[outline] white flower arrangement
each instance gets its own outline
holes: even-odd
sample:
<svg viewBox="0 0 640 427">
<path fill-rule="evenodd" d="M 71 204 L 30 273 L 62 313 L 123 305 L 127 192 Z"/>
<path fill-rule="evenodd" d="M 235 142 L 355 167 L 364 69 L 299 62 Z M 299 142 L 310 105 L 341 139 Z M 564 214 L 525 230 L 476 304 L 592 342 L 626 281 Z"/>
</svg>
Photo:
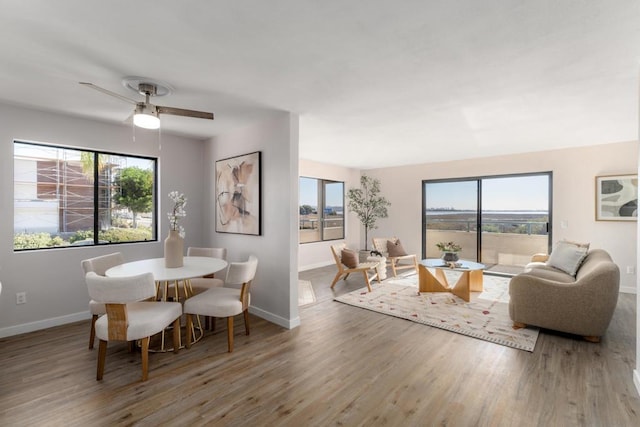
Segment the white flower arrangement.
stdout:
<svg viewBox="0 0 640 427">
<path fill-rule="evenodd" d="M 186 217 L 185 207 L 187 203 L 187 199 L 184 194 L 177 191 L 171 191 L 168 196 L 174 203 L 173 211 L 168 213 L 168 217 L 170 222 L 170 230 L 175 231 L 179 231 L 180 236 L 184 238 L 185 232 L 183 227 L 178 225 L 179 219 Z"/>
</svg>

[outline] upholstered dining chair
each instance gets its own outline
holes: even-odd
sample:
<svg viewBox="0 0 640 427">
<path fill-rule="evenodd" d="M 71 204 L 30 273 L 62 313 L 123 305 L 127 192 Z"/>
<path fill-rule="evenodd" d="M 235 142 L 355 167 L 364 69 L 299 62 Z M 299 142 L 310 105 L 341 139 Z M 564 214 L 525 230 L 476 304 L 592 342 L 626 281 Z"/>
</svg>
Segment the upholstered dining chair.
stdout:
<svg viewBox="0 0 640 427">
<path fill-rule="evenodd" d="M 124 263 L 123 255 L 119 251 L 111 254 L 96 257 L 80 261 L 85 275 L 90 272 L 94 272 L 101 276 L 105 276 L 105 272 L 110 268 Z M 106 314 L 106 310 L 104 304 L 95 301 L 91 299 L 89 302 L 89 309 L 92 315 L 90 335 L 88 348 L 93 350 L 95 338 L 95 323 L 99 316 Z"/>
<path fill-rule="evenodd" d="M 417 256 L 414 254 L 410 254 L 406 253 L 397 237 L 388 238 L 384 237 L 372 238 L 374 249 L 387 258 L 387 262 L 391 267 L 394 278 L 397 277 L 397 271 L 404 269 L 415 269 L 416 273 L 418 270 Z"/>
<path fill-rule="evenodd" d="M 99 317 L 95 324 L 96 335 L 99 340 L 99 348 L 96 380 L 102 380 L 104 371 L 107 346 L 108 341 L 124 341 L 129 342 L 141 340 L 142 376 L 142 381 L 146 381 L 148 377 L 148 353 L 150 337 L 160 332 L 173 323 L 173 341 L 174 353 L 178 353 L 180 346 L 180 320 L 182 313 L 182 307 L 179 302 L 141 301 L 156 296 L 156 288 L 153 273 L 145 273 L 137 276 L 121 277 L 108 277 L 100 276 L 93 272 L 89 272 L 85 277 L 90 297 L 95 301 L 104 304 L 106 309 L 106 315 Z"/>
<path fill-rule="evenodd" d="M 216 278 L 215 278 L 213 274 L 202 277 L 204 278 L 194 278 L 190 280 L 194 294 L 199 294 L 213 287 L 219 287 L 223 286 L 224 282 L 222 279 Z M 213 248 L 191 247 L 187 247 L 187 256 L 194 256 L 218 258 L 219 259 L 226 260 L 227 254 L 226 248 Z"/>
<path fill-rule="evenodd" d="M 224 282 L 225 287 L 214 287 L 204 292 L 187 299 L 184 304 L 184 312 L 187 318 L 187 349 L 191 346 L 193 329 L 193 315 L 203 315 L 215 318 L 227 318 L 227 330 L 228 352 L 232 352 L 234 343 L 234 316 L 243 313 L 246 336 L 250 334 L 248 310 L 250 303 L 250 288 L 257 269 L 258 259 L 251 254 L 246 262 L 230 262 Z M 230 286 L 240 286 L 239 288 Z"/>
<path fill-rule="evenodd" d="M 358 253 L 347 248 L 345 243 L 335 244 L 330 246 L 338 271 L 331 285 L 332 290 L 336 283 L 342 278 L 346 280 L 350 273 L 355 272 L 360 272 L 362 273 L 369 292 L 373 291 L 369 281 L 376 279 L 380 283 L 376 268 L 378 266 L 378 262 L 372 262 L 358 263 Z M 369 272 L 374 273 L 369 277 Z"/>
</svg>

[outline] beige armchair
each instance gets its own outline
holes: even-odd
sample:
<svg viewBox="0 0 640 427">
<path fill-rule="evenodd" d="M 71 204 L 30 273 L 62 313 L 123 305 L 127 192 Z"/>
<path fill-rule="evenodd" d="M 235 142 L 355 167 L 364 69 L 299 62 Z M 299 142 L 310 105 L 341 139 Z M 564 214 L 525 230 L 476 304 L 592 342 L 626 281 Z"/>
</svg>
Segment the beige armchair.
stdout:
<svg viewBox="0 0 640 427">
<path fill-rule="evenodd" d="M 85 275 L 90 272 L 94 272 L 101 276 L 105 276 L 105 272 L 110 268 L 118 265 L 123 264 L 124 260 L 123 256 L 119 251 L 111 254 L 96 257 L 80 261 Z M 92 315 L 91 328 L 90 327 L 89 349 L 93 349 L 95 338 L 95 323 L 99 316 L 106 314 L 106 309 L 104 304 L 91 300 L 89 302 L 89 309 Z"/>
<path fill-rule="evenodd" d="M 395 245 L 400 240 L 396 237 L 388 238 L 385 237 L 381 238 L 373 238 L 372 240 L 374 249 L 386 257 L 388 262 L 391 267 L 394 278 L 397 276 L 397 271 L 404 269 L 413 269 L 417 272 L 418 268 L 417 257 L 415 254 L 409 254 L 394 256 L 388 252 L 388 241 Z"/>
<path fill-rule="evenodd" d="M 142 375 L 142 381 L 146 381 L 148 377 L 148 353 L 150 337 L 162 331 L 173 322 L 173 339 L 174 353 L 178 352 L 180 345 L 180 320 L 182 313 L 182 305 L 177 302 L 141 301 L 150 298 L 154 298 L 156 294 L 156 287 L 152 272 L 130 277 L 102 277 L 93 272 L 89 272 L 85 277 L 90 297 L 97 302 L 105 305 L 106 315 L 101 316 L 95 323 L 95 331 L 99 341 L 99 347 L 96 380 L 102 380 L 104 371 L 107 346 L 107 341 L 123 341 L 130 342 L 141 340 Z"/>
<path fill-rule="evenodd" d="M 607 252 L 601 249 L 590 250 L 574 277 L 543 262 L 543 257 L 537 257 L 537 261 L 530 264 L 525 271 L 513 277 L 510 282 L 509 292 L 510 296 L 509 313 L 516 329 L 530 325 L 583 336 L 588 341 L 599 342 L 609 325 L 617 303 L 619 288 L 619 269 Z"/>
<path fill-rule="evenodd" d="M 215 278 L 213 274 L 198 278 L 194 278 L 190 279 L 191 284 L 194 294 L 198 294 L 214 287 L 219 287 L 223 286 L 224 282 L 221 278 Z M 227 256 L 227 252 L 226 248 L 213 248 L 187 247 L 187 256 L 210 257 L 226 260 Z"/>
<path fill-rule="evenodd" d="M 347 255 L 342 251 L 344 250 L 349 251 L 345 243 L 331 245 L 331 251 L 338 270 L 330 287 L 333 289 L 336 284 L 342 277 L 345 281 L 352 272 L 362 273 L 369 292 L 373 291 L 372 290 L 370 282 L 375 279 L 380 283 L 380 279 L 377 273 L 378 262 L 371 262 L 359 263 L 354 254 L 354 261 L 352 262 L 342 258 Z M 371 276 L 369 276 L 369 272 L 373 272 Z"/>
<path fill-rule="evenodd" d="M 184 312 L 187 316 L 187 349 L 191 346 L 193 329 L 193 315 L 204 315 L 213 318 L 227 318 L 227 326 L 228 352 L 232 352 L 234 343 L 234 317 L 243 313 L 246 335 L 250 334 L 248 309 L 250 305 L 250 287 L 257 271 L 258 259 L 251 254 L 246 262 L 233 262 L 229 264 L 224 283 L 226 287 L 214 287 L 204 292 L 187 299 L 184 304 Z M 239 288 L 230 286 L 240 286 Z"/>
</svg>

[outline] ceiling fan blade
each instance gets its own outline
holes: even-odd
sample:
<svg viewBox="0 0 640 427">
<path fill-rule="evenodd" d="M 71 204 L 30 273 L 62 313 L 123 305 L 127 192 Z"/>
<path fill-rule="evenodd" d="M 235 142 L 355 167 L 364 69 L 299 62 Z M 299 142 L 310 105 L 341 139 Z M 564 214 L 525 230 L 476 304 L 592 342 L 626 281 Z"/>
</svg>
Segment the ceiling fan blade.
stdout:
<svg viewBox="0 0 640 427">
<path fill-rule="evenodd" d="M 156 106 L 159 114 L 165 114 L 189 117 L 199 118 L 213 120 L 214 116 L 213 113 L 192 110 L 170 107 Z"/>
<path fill-rule="evenodd" d="M 132 99 L 114 92 L 108 90 L 100 87 L 91 83 L 85 82 L 79 82 L 79 84 L 80 84 L 106 94 L 127 102 L 134 104 L 138 104 L 138 101 Z"/>
</svg>

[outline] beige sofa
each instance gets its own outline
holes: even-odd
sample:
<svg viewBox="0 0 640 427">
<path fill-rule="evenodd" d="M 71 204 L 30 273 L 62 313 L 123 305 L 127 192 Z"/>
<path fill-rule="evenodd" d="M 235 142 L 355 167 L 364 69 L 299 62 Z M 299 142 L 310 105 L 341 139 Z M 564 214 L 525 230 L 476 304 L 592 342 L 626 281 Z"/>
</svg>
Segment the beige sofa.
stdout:
<svg viewBox="0 0 640 427">
<path fill-rule="evenodd" d="M 605 332 L 611 320 L 618 300 L 619 284 L 619 269 L 607 252 L 601 249 L 590 250 L 574 277 L 543 262 L 534 262 L 528 265 L 524 272 L 514 276 L 511 280 L 509 290 L 510 297 L 509 312 L 515 327 L 535 326 L 583 336 L 587 341 L 598 342 Z"/>
</svg>

